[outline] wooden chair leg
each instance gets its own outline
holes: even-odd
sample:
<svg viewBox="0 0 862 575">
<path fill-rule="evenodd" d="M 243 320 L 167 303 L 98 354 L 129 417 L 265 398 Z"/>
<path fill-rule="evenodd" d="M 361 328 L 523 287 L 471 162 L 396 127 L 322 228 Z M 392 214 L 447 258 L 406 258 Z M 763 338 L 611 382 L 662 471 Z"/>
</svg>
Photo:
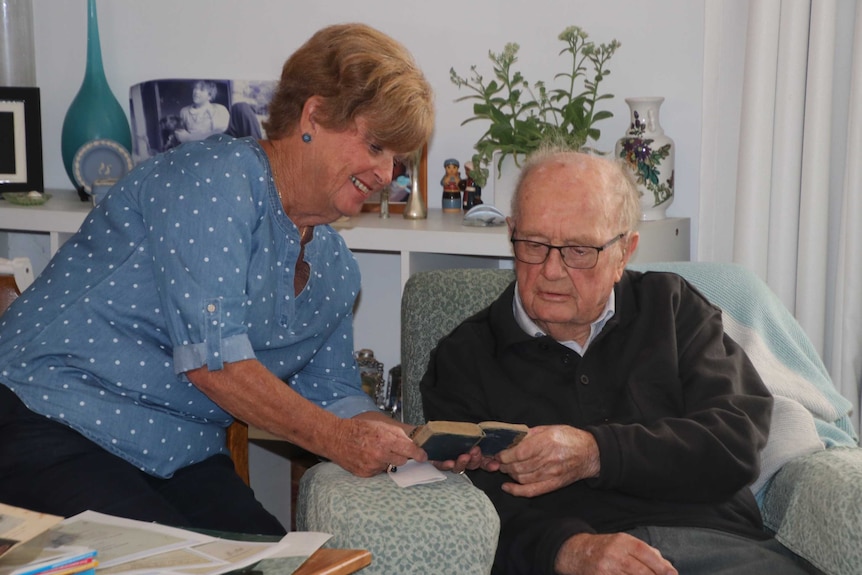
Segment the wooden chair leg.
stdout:
<svg viewBox="0 0 862 575">
<path fill-rule="evenodd" d="M 249 473 L 248 448 L 248 425 L 244 422 L 236 420 L 227 428 L 227 445 L 234 463 L 235 469 L 237 473 L 244 481 L 248 485 L 250 484 Z"/>
</svg>

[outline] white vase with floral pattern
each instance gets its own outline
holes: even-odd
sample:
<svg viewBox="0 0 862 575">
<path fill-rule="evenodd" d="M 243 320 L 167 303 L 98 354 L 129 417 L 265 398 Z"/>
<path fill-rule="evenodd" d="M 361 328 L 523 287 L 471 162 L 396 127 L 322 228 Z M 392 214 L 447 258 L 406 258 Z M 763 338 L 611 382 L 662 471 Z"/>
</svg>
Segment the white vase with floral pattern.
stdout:
<svg viewBox="0 0 862 575">
<path fill-rule="evenodd" d="M 631 124 L 625 135 L 616 142 L 616 155 L 624 160 L 634 174 L 641 196 L 642 220 L 658 220 L 666 217 L 665 212 L 672 202 L 674 195 L 674 141 L 666 135 L 659 121 L 659 111 L 664 97 L 625 98 L 631 113 Z"/>
</svg>

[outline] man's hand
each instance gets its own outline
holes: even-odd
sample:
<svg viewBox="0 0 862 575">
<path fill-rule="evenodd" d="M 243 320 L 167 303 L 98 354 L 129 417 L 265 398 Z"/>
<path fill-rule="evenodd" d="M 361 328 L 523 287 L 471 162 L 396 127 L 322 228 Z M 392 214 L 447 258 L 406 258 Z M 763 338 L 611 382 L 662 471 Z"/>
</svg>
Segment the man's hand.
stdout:
<svg viewBox="0 0 862 575">
<path fill-rule="evenodd" d="M 500 463 L 490 456 L 483 456 L 479 446 L 473 446 L 470 451 L 459 456 L 456 460 L 440 461 L 436 461 L 432 462 L 436 468 L 445 471 L 451 471 L 457 473 L 461 473 L 467 470 L 473 470 L 481 468 L 487 471 L 496 471 L 500 468 Z"/>
<path fill-rule="evenodd" d="M 661 556 L 660 552 L 643 541 L 625 533 L 606 534 L 602 535 L 581 533 L 567 540 L 560 549 L 555 560 L 555 572 L 561 575 L 678 575 L 676 569 Z"/>
<path fill-rule="evenodd" d="M 354 474 L 363 477 L 369 477 L 386 470 L 389 465 L 397 467 L 403 465 L 410 459 L 426 461 L 427 457 L 424 451 L 413 443 L 402 427 L 393 421 L 386 421 L 363 418 L 361 415 L 350 419 L 339 419 L 331 440 L 328 456 L 332 461 Z"/>
<path fill-rule="evenodd" d="M 518 483 L 505 483 L 502 489 L 513 496 L 533 497 L 553 491 L 582 479 L 597 476 L 600 468 L 598 447 L 592 434 L 570 426 L 556 425 L 532 427 L 527 436 L 517 445 L 498 454 L 497 459 L 500 463 L 499 470 L 511 476 Z"/>
</svg>

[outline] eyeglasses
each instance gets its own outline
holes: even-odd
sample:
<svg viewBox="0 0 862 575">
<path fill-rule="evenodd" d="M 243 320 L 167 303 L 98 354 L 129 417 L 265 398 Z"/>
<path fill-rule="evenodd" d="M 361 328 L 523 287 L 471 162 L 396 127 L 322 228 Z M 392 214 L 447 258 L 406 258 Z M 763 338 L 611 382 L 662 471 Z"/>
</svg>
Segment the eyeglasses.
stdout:
<svg viewBox="0 0 862 575">
<path fill-rule="evenodd" d="M 569 268 L 580 269 L 589 269 L 595 267 L 598 261 L 599 253 L 625 237 L 626 233 L 620 233 L 603 245 L 598 247 L 592 246 L 583 246 L 571 245 L 557 246 L 529 240 L 515 238 L 514 228 L 511 240 L 515 257 L 522 262 L 530 264 L 543 264 L 547 259 L 552 248 L 559 251 L 564 264 Z"/>
</svg>

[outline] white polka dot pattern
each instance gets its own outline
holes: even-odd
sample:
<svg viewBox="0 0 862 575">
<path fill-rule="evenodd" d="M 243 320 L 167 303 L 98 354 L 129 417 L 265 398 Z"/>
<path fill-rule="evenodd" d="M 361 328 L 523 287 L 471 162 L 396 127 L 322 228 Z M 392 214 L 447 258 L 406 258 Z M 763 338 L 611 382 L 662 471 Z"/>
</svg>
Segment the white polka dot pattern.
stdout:
<svg viewBox="0 0 862 575">
<path fill-rule="evenodd" d="M 156 476 L 169 476 L 177 469 L 224 450 L 223 428 L 231 418 L 190 383 L 182 372 L 204 365 L 217 370 L 225 363 L 254 357 L 308 399 L 335 411 L 340 400 L 355 413 L 375 407 L 361 390 L 353 356 L 352 309 L 361 284 L 357 264 L 340 236 L 330 226 L 318 226 L 304 253 L 312 274 L 300 296 L 293 297 L 293 268 L 299 252 L 299 231 L 283 212 L 265 155 L 256 142 L 223 136 L 178 147 L 136 167 L 92 212 L 80 230 L 59 251 L 31 288 L 12 305 L 0 322 L 0 381 L 15 391 L 30 409 L 67 423 L 102 446 Z"/>
</svg>

